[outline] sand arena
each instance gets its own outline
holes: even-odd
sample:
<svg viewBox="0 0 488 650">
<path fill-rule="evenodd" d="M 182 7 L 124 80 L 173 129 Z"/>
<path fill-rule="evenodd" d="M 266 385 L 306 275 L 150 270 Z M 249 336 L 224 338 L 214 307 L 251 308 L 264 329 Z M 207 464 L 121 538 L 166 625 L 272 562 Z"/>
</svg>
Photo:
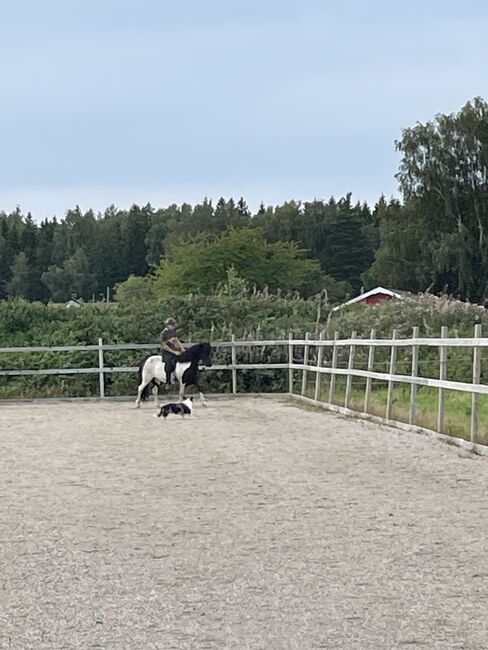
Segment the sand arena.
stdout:
<svg viewBox="0 0 488 650">
<path fill-rule="evenodd" d="M 128 403 L 61 402 L 0 405 L 0 646 L 1 650 L 108 649 L 297 649 L 488 648 L 488 459 L 424 437 L 301 407 L 283 400 L 243 398 L 213 401 L 206 410 L 197 405 L 192 420 L 153 418 L 150 404 L 137 411 Z"/>
</svg>

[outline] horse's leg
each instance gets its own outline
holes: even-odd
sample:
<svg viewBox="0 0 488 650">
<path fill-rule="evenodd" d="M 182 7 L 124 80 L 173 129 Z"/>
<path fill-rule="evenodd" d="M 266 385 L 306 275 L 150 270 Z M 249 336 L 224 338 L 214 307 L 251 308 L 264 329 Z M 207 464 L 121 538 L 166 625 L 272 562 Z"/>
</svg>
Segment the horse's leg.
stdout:
<svg viewBox="0 0 488 650">
<path fill-rule="evenodd" d="M 139 367 L 138 379 L 139 381 L 138 390 L 135 402 L 135 407 L 140 409 L 140 404 L 142 397 L 143 391 L 150 381 L 149 376 L 151 363 L 150 358 L 142 362 Z"/>
<path fill-rule="evenodd" d="M 185 372 L 185 364 L 181 364 L 177 360 L 175 367 L 174 373 L 175 377 L 179 384 L 179 390 L 178 392 L 179 400 L 182 401 L 185 394 L 186 383 L 182 380 Z"/>
<path fill-rule="evenodd" d="M 136 408 L 140 408 L 140 404 L 142 393 L 144 389 L 149 382 L 145 381 L 142 381 L 140 385 L 138 387 L 138 393 L 136 398 L 135 403 Z"/>
<path fill-rule="evenodd" d="M 185 384 L 181 382 L 180 381 L 179 394 L 179 398 L 181 402 L 185 393 Z"/>
<path fill-rule="evenodd" d="M 205 397 L 200 388 L 199 384 L 195 384 L 196 388 L 197 389 L 199 393 L 199 397 L 200 401 L 202 404 L 202 406 L 207 407 L 208 405 Z"/>
<path fill-rule="evenodd" d="M 152 391 L 156 408 L 159 408 L 158 386 L 158 383 L 155 382 Z"/>
</svg>

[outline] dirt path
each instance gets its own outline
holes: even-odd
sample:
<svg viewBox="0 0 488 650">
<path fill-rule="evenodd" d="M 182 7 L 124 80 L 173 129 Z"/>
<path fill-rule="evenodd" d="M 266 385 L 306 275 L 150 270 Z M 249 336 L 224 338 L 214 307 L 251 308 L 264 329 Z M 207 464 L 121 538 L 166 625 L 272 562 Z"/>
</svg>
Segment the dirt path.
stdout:
<svg viewBox="0 0 488 650">
<path fill-rule="evenodd" d="M 488 460 L 423 437 L 261 398 L 213 402 L 207 411 L 197 406 L 193 420 L 164 422 L 152 417 L 151 407 L 136 411 L 127 403 L 68 403 L 0 406 L 0 648 L 4 650 L 105 649 L 109 650 L 192 649 L 256 649 L 271 650 L 325 648 L 362 649 L 488 649 Z"/>
</svg>

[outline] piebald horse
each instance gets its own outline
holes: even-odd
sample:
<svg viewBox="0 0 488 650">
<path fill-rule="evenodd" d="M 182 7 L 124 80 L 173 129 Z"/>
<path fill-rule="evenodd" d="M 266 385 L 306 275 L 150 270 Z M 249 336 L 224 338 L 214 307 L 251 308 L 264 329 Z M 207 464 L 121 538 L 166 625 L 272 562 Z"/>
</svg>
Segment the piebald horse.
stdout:
<svg viewBox="0 0 488 650">
<path fill-rule="evenodd" d="M 185 387 L 189 385 L 196 386 L 203 404 L 205 406 L 205 398 L 199 386 L 199 379 L 200 373 L 199 364 L 209 367 L 212 367 L 212 348 L 208 342 L 194 344 L 187 348 L 181 356 L 177 357 L 176 367 L 173 375 L 179 383 L 179 398 L 182 399 L 185 392 Z M 156 354 L 147 358 L 140 363 L 138 375 L 139 379 L 138 394 L 135 402 L 136 408 L 140 408 L 140 401 L 148 398 L 151 387 L 157 407 L 159 403 L 158 396 L 158 387 L 166 382 L 166 370 L 161 354 Z"/>
</svg>

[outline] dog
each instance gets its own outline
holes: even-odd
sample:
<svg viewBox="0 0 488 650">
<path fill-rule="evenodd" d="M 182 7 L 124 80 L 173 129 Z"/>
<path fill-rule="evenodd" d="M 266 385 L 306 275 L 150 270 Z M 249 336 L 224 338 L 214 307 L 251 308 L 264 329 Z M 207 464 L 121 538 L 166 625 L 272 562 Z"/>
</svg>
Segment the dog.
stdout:
<svg viewBox="0 0 488 650">
<path fill-rule="evenodd" d="M 193 401 L 193 397 L 187 397 L 183 396 L 183 401 L 179 403 L 169 403 L 162 406 L 159 412 L 154 416 L 160 417 L 167 418 L 170 413 L 177 415 L 180 414 L 183 419 L 187 415 L 191 416 L 192 412 Z"/>
</svg>

